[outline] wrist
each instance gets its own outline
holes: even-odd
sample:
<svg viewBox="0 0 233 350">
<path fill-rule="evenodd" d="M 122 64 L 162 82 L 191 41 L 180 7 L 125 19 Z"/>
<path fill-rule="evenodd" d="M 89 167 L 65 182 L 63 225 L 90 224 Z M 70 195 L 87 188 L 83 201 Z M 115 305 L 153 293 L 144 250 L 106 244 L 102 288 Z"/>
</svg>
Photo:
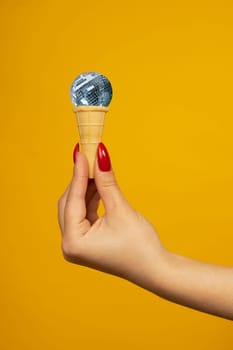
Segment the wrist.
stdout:
<svg viewBox="0 0 233 350">
<path fill-rule="evenodd" d="M 177 256 L 167 249 L 164 247 L 162 245 L 159 254 L 157 252 L 154 258 L 155 262 L 153 272 L 151 268 L 151 286 L 150 291 L 162 297 L 166 297 L 167 294 L 169 289 L 169 281 L 171 278 L 173 265 L 175 264 L 176 257 Z"/>
<path fill-rule="evenodd" d="M 123 277 L 138 285 L 143 288 L 152 292 L 158 295 L 162 295 L 167 287 L 166 280 L 170 272 L 170 266 L 172 258 L 172 253 L 167 250 L 166 248 L 161 245 L 156 244 L 156 247 L 148 246 L 145 250 L 142 259 L 138 259 L 137 264 L 127 275 Z"/>
</svg>

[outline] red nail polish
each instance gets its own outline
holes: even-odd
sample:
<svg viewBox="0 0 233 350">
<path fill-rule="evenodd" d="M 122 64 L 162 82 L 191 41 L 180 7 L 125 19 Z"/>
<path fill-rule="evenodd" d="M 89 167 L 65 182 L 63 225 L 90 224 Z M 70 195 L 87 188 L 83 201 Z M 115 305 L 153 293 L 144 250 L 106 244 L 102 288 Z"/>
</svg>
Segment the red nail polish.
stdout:
<svg viewBox="0 0 233 350">
<path fill-rule="evenodd" d="M 110 171 L 111 169 L 111 163 L 109 155 L 107 150 L 104 144 L 102 143 L 100 143 L 98 147 L 98 161 L 99 169 L 104 172 Z"/>
<path fill-rule="evenodd" d="M 73 162 L 75 163 L 77 155 L 79 151 L 79 143 L 77 143 L 73 151 Z"/>
</svg>

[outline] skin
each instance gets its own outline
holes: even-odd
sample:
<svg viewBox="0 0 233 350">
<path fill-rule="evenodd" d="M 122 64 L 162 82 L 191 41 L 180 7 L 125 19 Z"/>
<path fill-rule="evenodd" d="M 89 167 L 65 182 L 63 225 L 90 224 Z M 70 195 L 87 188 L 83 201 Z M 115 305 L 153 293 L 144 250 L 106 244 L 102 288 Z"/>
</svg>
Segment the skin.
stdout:
<svg viewBox="0 0 233 350">
<path fill-rule="evenodd" d="M 78 153 L 71 182 L 58 202 L 58 211 L 59 223 L 62 235 L 62 249 L 64 257 L 69 262 L 89 267 L 124 278 L 166 299 L 191 308 L 228 319 L 233 320 L 233 268 L 196 261 L 170 252 L 163 246 L 155 229 L 142 215 L 132 208 L 123 195 L 117 183 L 112 170 L 104 172 L 100 171 L 96 160 L 95 169 L 95 181 L 88 179 L 88 166 L 86 158 L 82 153 Z M 104 202 L 105 213 L 102 217 L 98 217 L 97 211 L 100 199 Z"/>
</svg>

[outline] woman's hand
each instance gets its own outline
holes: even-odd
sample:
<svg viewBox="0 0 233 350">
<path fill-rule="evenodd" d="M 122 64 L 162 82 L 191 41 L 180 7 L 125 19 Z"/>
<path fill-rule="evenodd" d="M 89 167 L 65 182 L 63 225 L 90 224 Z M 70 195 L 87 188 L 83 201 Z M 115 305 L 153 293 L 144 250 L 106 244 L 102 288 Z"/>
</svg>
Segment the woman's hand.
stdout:
<svg viewBox="0 0 233 350">
<path fill-rule="evenodd" d="M 140 214 L 130 206 L 118 187 L 111 165 L 108 153 L 104 145 L 100 144 L 98 149 L 95 167 L 95 180 L 88 180 L 88 165 L 84 154 L 77 152 L 72 181 L 59 201 L 59 222 L 62 234 L 62 247 L 64 258 L 70 262 L 90 267 L 122 277 L 151 290 L 151 280 L 153 275 L 153 281 L 159 267 L 159 263 L 165 252 L 155 231 L 151 224 Z M 102 217 L 98 217 L 97 211 L 100 198 L 102 199 L 105 209 L 105 213 Z"/>
<path fill-rule="evenodd" d="M 95 181 L 88 181 L 88 165 L 85 156 L 81 153 L 77 154 L 72 181 L 59 201 L 59 222 L 62 234 L 62 246 L 64 257 L 70 262 L 90 267 L 125 278 L 156 294 L 169 300 L 195 309 L 233 320 L 233 268 L 200 262 L 171 253 L 163 247 L 153 226 L 141 215 L 130 206 L 119 189 L 114 176 L 107 151 L 103 144 L 99 144 L 97 159 L 95 166 Z M 105 213 L 102 217 L 98 217 L 97 210 L 100 197 L 105 207 Z"/>
</svg>

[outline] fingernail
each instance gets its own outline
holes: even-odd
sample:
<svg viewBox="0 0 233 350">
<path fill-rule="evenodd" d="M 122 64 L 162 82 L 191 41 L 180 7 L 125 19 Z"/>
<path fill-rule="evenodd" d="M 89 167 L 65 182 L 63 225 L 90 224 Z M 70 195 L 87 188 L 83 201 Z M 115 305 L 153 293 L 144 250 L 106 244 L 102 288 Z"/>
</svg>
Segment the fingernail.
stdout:
<svg viewBox="0 0 233 350">
<path fill-rule="evenodd" d="M 77 143 L 73 151 L 73 162 L 75 163 L 76 162 L 76 158 L 79 151 L 79 143 Z"/>
<path fill-rule="evenodd" d="M 102 143 L 100 143 L 98 147 L 98 161 L 99 169 L 104 172 L 110 171 L 111 169 L 111 163 L 109 155 L 107 150 L 104 144 Z"/>
</svg>

